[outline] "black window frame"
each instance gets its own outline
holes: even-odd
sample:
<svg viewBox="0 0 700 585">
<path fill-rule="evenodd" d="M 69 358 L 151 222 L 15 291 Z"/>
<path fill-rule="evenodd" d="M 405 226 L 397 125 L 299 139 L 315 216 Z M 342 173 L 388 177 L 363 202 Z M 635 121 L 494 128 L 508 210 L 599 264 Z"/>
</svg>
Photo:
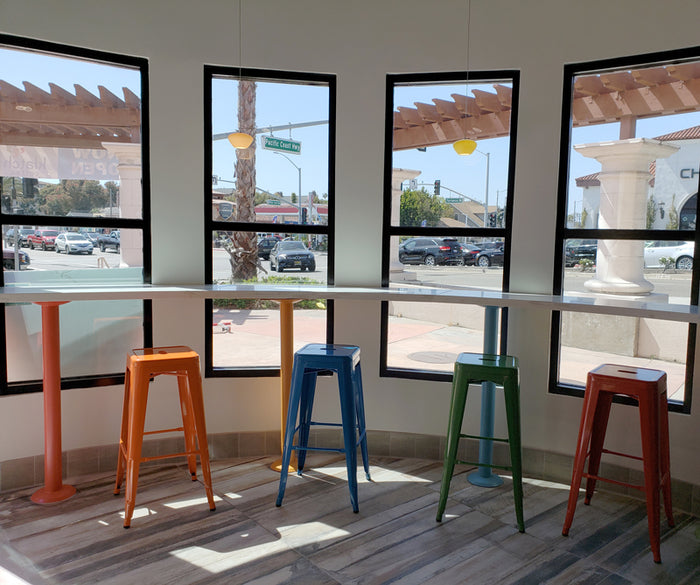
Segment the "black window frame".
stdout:
<svg viewBox="0 0 700 585">
<path fill-rule="evenodd" d="M 696 230 L 623 229 L 566 228 L 569 170 L 572 124 L 572 107 L 575 76 L 580 75 L 649 67 L 691 61 L 700 61 L 700 46 L 674 50 L 577 63 L 565 64 L 563 72 L 563 87 L 556 229 L 552 294 L 562 295 L 564 274 L 564 244 L 568 239 L 678 241 L 681 234 L 689 234 L 683 241 L 692 241 L 695 245 L 695 258 L 700 247 L 700 231 Z M 583 398 L 585 389 L 583 385 L 563 384 L 559 382 L 560 332 L 561 311 L 552 311 L 550 343 L 549 393 Z M 669 411 L 687 414 L 691 411 L 697 324 L 688 323 L 688 342 L 686 356 L 685 394 L 683 403 L 668 401 Z M 690 304 L 697 306 L 700 280 L 700 264 L 693 262 L 690 295 Z M 637 404 L 634 400 L 624 397 L 615 397 L 613 401 L 625 404 Z"/>
<path fill-rule="evenodd" d="M 142 218 L 108 218 L 36 215 L 32 214 L 6 214 L 0 208 L 0 227 L 7 225 L 50 225 L 58 227 L 85 227 L 141 230 L 143 239 L 143 284 L 151 284 L 151 227 L 150 156 L 149 65 L 148 60 L 144 58 L 46 41 L 14 36 L 0 33 L 0 46 L 15 49 L 40 52 L 60 57 L 83 59 L 111 65 L 130 67 L 139 71 L 141 83 L 141 136 Z M 8 382 L 6 317 L 4 307 L 0 314 L 0 325 L 2 332 L 0 344 L 4 357 L 2 372 L 0 376 L 0 395 L 24 394 L 43 391 L 43 380 L 30 380 L 18 382 Z M 61 389 L 86 388 L 119 385 L 124 384 L 124 371 L 117 373 L 65 377 L 61 377 Z M 144 346 L 153 345 L 152 316 L 152 300 L 143 300 L 143 324 Z M 0 284 L 4 287 L 4 274 L 0 278 Z"/>
<path fill-rule="evenodd" d="M 215 77 L 235 77 L 257 81 L 304 83 L 317 83 L 327 85 L 329 94 L 328 165 L 328 222 L 326 226 L 307 224 L 284 224 L 284 232 L 292 234 L 307 234 L 326 235 L 328 243 L 327 283 L 330 287 L 334 283 L 335 217 L 335 165 L 337 78 L 335 74 L 288 71 L 213 65 L 204 65 L 203 73 L 204 117 L 204 172 L 203 181 L 205 226 L 204 233 L 204 263 L 206 284 L 213 284 L 213 264 L 211 246 L 213 231 L 239 231 L 256 233 L 270 225 L 266 223 L 226 222 L 213 220 L 211 210 L 211 193 L 213 169 L 212 136 L 212 82 Z M 281 368 L 262 366 L 246 368 L 213 367 L 213 299 L 205 299 L 205 342 L 204 377 L 223 378 L 256 377 L 279 377 Z M 333 343 L 334 304 L 332 300 L 326 300 L 326 343 Z"/>
<path fill-rule="evenodd" d="M 383 217 L 381 263 L 381 286 L 387 289 L 390 285 L 390 239 L 395 236 L 436 237 L 477 237 L 504 238 L 504 257 L 502 291 L 508 293 L 510 281 L 510 260 L 515 176 L 520 76 L 520 70 L 503 70 L 386 74 L 385 122 L 385 144 L 383 202 Z M 508 174 L 504 227 L 463 228 L 396 226 L 391 224 L 392 196 L 394 87 L 400 84 L 454 83 L 459 84 L 492 83 L 499 80 L 508 80 L 512 85 L 512 97 L 510 125 Z M 397 378 L 451 382 L 453 373 L 445 373 L 429 370 L 389 367 L 387 363 L 388 355 L 389 303 L 384 300 L 381 304 L 380 345 L 380 377 Z M 500 352 L 505 354 L 507 345 L 508 308 L 500 308 Z"/>
</svg>

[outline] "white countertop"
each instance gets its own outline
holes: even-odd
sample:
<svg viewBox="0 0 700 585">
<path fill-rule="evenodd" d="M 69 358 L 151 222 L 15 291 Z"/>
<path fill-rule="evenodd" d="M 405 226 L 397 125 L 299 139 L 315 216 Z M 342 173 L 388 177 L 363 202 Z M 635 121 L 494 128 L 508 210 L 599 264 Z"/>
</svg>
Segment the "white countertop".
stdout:
<svg viewBox="0 0 700 585">
<path fill-rule="evenodd" d="M 291 299 L 312 299 L 316 298 L 359 301 L 392 301 L 464 303 L 482 306 L 538 308 L 544 310 L 568 311 L 643 317 L 694 323 L 700 322 L 700 314 L 697 306 L 635 300 L 600 295 L 588 297 L 562 296 L 539 294 L 509 293 L 466 289 L 441 289 L 422 287 L 366 287 L 294 285 L 171 285 L 127 284 L 123 285 L 110 284 L 108 288 L 102 285 L 26 287 L 14 285 L 0 288 L 0 303 L 26 303 L 31 302 L 148 299 L 155 300 L 223 298 L 262 298 L 274 300 Z"/>
</svg>

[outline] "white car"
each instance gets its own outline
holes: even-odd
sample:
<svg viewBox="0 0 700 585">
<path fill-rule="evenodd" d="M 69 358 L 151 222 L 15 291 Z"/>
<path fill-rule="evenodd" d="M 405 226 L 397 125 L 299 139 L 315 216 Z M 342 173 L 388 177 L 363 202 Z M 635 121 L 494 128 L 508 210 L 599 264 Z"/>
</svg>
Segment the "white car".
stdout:
<svg viewBox="0 0 700 585">
<path fill-rule="evenodd" d="M 693 266 L 694 246 L 693 242 L 671 241 L 653 241 L 647 243 L 644 252 L 644 267 L 648 268 L 665 267 L 660 261 L 661 258 L 672 259 L 676 268 L 682 270 L 691 270 Z"/>
<path fill-rule="evenodd" d="M 66 252 L 67 254 L 78 253 L 92 254 L 94 246 L 91 241 L 82 234 L 71 232 L 65 232 L 58 235 L 55 240 L 55 249 L 57 253 Z"/>
</svg>

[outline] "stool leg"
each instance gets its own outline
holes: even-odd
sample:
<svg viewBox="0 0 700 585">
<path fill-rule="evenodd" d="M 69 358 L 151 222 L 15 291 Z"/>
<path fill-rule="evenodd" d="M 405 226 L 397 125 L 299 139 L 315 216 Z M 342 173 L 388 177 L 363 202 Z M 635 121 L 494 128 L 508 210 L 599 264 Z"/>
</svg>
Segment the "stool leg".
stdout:
<svg viewBox="0 0 700 585">
<path fill-rule="evenodd" d="M 293 442 L 299 410 L 300 397 L 304 380 L 303 370 L 299 368 L 295 360 L 292 374 L 286 424 L 279 484 L 276 506 L 280 507 L 285 493 L 289 464 L 291 457 Z"/>
<path fill-rule="evenodd" d="M 340 399 L 344 448 L 349 489 L 352 508 L 355 513 L 359 512 L 357 474 L 356 419 L 355 403 L 351 370 L 352 365 L 342 365 L 338 370 L 339 395 Z"/>
<path fill-rule="evenodd" d="M 298 451 L 297 456 L 297 471 L 300 476 L 302 474 L 307 453 L 314 399 L 317 380 L 317 372 L 314 370 L 304 371 L 300 401 L 299 414 L 299 432 L 297 440 Z"/>
<path fill-rule="evenodd" d="M 466 401 L 468 389 L 469 380 L 463 373 L 461 368 L 455 367 L 452 389 L 450 409 L 446 441 L 440 496 L 436 521 L 441 522 L 445 509 L 451 481 L 456 461 Z"/>
<path fill-rule="evenodd" d="M 578 437 L 573 466 L 573 470 L 566 515 L 562 531 L 563 536 L 567 536 L 572 523 L 577 503 L 578 495 L 588 449 L 590 443 L 596 402 L 598 397 L 598 390 L 592 383 L 589 375 L 585 392 Z"/>
<path fill-rule="evenodd" d="M 120 435 L 115 486 L 113 491 L 114 495 L 119 495 L 121 486 L 123 480 L 125 467 L 125 457 L 128 444 L 129 405 L 130 397 L 130 368 L 127 360 L 127 367 L 125 373 L 125 384 L 123 406 Z"/>
<path fill-rule="evenodd" d="M 195 445 L 194 436 L 192 432 L 192 439 L 187 441 L 192 443 L 193 447 L 198 447 L 204 485 L 210 510 L 213 511 L 216 509 L 213 492 L 206 428 L 202 384 L 198 360 L 196 365 L 187 371 L 187 380 L 189 387 L 189 399 L 188 401 L 191 406 L 191 416 L 198 445 Z M 196 456 L 191 457 L 195 461 L 194 476 L 196 480 Z"/>
<path fill-rule="evenodd" d="M 142 448 L 149 380 L 148 373 L 137 367 L 133 373 L 132 388 L 129 399 L 129 414 L 126 463 L 126 482 L 124 527 L 129 528 L 135 505 Z"/>
<path fill-rule="evenodd" d="M 359 361 L 353 373 L 354 382 L 355 400 L 355 406 L 358 429 L 360 440 L 360 444 L 364 470 L 367 480 L 371 481 L 369 464 L 369 460 L 367 443 L 366 428 L 364 404 L 361 365 Z"/>
<path fill-rule="evenodd" d="M 654 562 L 660 563 L 660 514 L 659 481 L 660 471 L 659 448 L 659 406 L 657 397 L 651 398 L 647 395 L 639 395 L 639 407 L 641 431 L 645 489 L 646 503 L 650 541 Z"/>
<path fill-rule="evenodd" d="M 187 382 L 187 372 L 178 372 L 176 376 L 177 380 L 184 434 L 185 444 L 185 451 L 192 454 L 187 456 L 188 467 L 192 481 L 196 481 L 197 477 L 196 454 L 194 454 L 197 450 L 195 424 L 193 414 L 193 409 L 192 400 Z"/>
<path fill-rule="evenodd" d="M 600 464 L 612 402 L 613 395 L 609 393 L 598 394 L 597 405 L 595 411 L 591 436 L 589 461 L 588 462 L 588 476 L 586 480 L 586 490 L 584 504 L 589 505 L 593 495 L 597 481 L 597 477 L 599 472 Z"/>
<path fill-rule="evenodd" d="M 506 380 L 504 384 L 504 392 L 505 398 L 508 433 L 513 481 L 514 502 L 518 528 L 521 533 L 525 532 L 524 522 L 522 474 L 522 460 L 521 437 L 520 418 L 519 395 L 519 386 L 517 380 Z"/>
<path fill-rule="evenodd" d="M 671 527 L 675 525 L 672 509 L 671 490 L 670 456 L 667 394 L 665 390 L 659 396 L 659 441 L 662 490 L 664 504 L 664 508 L 668 523 Z"/>
</svg>

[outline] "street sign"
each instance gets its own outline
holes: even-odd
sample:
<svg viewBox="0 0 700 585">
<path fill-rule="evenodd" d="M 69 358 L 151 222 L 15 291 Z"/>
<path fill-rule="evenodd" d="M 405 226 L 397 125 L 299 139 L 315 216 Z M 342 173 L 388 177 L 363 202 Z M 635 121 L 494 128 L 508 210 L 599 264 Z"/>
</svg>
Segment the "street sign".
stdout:
<svg viewBox="0 0 700 585">
<path fill-rule="evenodd" d="M 281 202 L 278 200 L 269 199 L 265 202 L 269 205 L 281 205 Z"/>
<path fill-rule="evenodd" d="M 272 136 L 267 136 L 263 135 L 261 138 L 261 145 L 263 149 L 277 151 L 292 154 L 300 154 L 301 150 L 301 142 L 288 139 L 283 139 Z"/>
<path fill-rule="evenodd" d="M 219 204 L 219 215 L 224 219 L 228 219 L 231 217 L 233 210 L 233 203 L 228 201 L 221 201 Z"/>
<path fill-rule="evenodd" d="M 458 198 L 445 198 L 445 202 L 448 203 L 458 203 L 462 202 L 462 199 Z"/>
</svg>

